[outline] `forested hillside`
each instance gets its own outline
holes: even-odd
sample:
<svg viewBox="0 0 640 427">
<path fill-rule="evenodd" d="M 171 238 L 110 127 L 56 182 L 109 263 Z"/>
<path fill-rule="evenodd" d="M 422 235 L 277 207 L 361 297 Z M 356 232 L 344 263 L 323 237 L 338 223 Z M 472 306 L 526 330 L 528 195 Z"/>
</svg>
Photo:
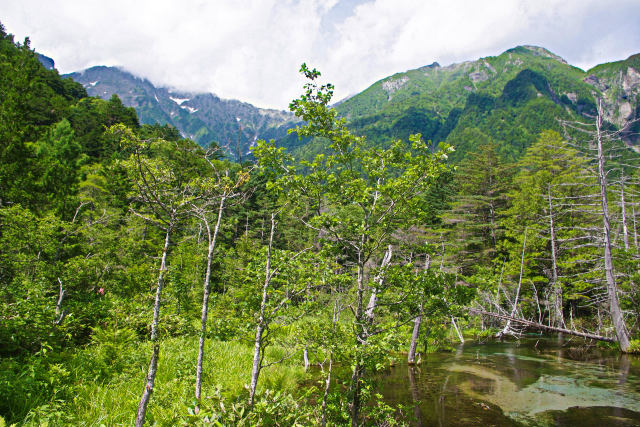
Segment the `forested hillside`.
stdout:
<svg viewBox="0 0 640 427">
<path fill-rule="evenodd" d="M 600 65 L 586 72 L 567 64 L 563 59 L 541 47 L 520 45 L 499 55 L 442 67 L 437 63 L 388 77 L 336 106 L 336 110 L 348 121 L 350 129 L 356 134 L 365 135 L 371 144 L 385 146 L 394 138 L 407 139 L 409 134 L 419 133 L 436 148 L 443 141 L 457 147 L 452 159 L 457 162 L 488 141 L 496 144 L 502 157 L 511 161 L 519 159 L 543 129 L 562 131 L 557 119 L 578 120 L 587 115 L 594 116 L 596 97 L 604 99 L 603 114 L 606 120 L 618 127 L 624 127 L 638 118 L 640 83 L 637 60 L 634 56 L 625 61 Z M 290 137 L 281 143 L 306 157 L 321 150 L 316 144 L 301 143 Z M 630 144 L 636 145 L 638 137 L 635 126 L 622 136 Z"/>
<path fill-rule="evenodd" d="M 586 74 L 539 48 L 516 48 L 494 58 L 442 68 L 436 64 L 385 80 L 332 109 L 333 85 L 318 85 L 319 71 L 301 66 L 308 83 L 290 108 L 301 124 L 285 143 L 256 141 L 251 162 L 231 162 L 215 143 L 203 148 L 168 125 L 140 124 L 137 113 L 114 96 L 107 100 L 87 96 L 84 86 L 43 67 L 28 40 L 18 43 L 0 26 L 0 423 L 32 425 L 319 425 L 376 425 L 406 416 L 406 408 L 386 404 L 374 390 L 375 373 L 402 358 L 420 364 L 420 354 L 448 350 L 458 340 L 518 337 L 527 327 L 583 336 L 626 353 L 640 352 L 640 291 L 638 227 L 640 181 L 632 116 L 637 113 L 637 85 L 637 58 L 598 67 Z M 582 81 L 592 75 L 607 89 Z"/>
</svg>

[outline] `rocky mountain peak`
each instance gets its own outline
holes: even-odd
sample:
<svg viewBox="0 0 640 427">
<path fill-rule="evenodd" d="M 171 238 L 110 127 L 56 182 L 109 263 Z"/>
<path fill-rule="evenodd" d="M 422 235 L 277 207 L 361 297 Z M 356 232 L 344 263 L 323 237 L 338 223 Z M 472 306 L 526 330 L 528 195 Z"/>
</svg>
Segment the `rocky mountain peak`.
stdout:
<svg viewBox="0 0 640 427">
<path fill-rule="evenodd" d="M 155 85 L 147 80 L 118 67 L 96 66 L 85 70 L 67 75 L 84 86 L 89 95 L 107 99 L 116 93 L 125 105 L 135 108 L 142 123 L 170 124 L 178 129 L 182 135 L 204 146 L 214 142 L 224 148 L 230 157 L 240 159 L 249 154 L 249 148 L 259 139 L 276 139 L 285 136 L 288 128 L 293 126 L 294 118 L 289 112 L 259 109 L 250 104 L 234 100 L 225 100 L 212 93 L 192 93 Z"/>
<path fill-rule="evenodd" d="M 506 52 L 523 53 L 529 53 L 538 56 L 553 59 L 562 63 L 568 65 L 567 61 L 543 47 L 532 45 L 522 45 L 515 48 L 507 50 Z"/>
</svg>

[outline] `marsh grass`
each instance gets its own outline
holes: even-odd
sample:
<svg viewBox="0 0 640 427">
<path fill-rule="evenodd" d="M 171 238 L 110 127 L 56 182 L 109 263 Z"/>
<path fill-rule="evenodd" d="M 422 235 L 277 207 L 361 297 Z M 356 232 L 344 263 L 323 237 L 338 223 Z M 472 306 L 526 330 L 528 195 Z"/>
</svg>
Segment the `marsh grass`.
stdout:
<svg viewBox="0 0 640 427">
<path fill-rule="evenodd" d="M 115 355 L 108 344 L 94 344 L 69 355 L 58 391 L 47 401 L 40 396 L 38 402 L 32 406 L 20 424 L 29 425 L 54 425 L 107 426 L 132 425 L 144 382 L 150 350 L 150 344 L 133 342 L 121 347 Z M 161 344 L 160 357 L 155 387 L 147 416 L 147 424 L 170 425 L 183 424 L 194 404 L 195 368 L 197 341 L 190 337 L 166 338 Z M 210 407 L 218 403 L 221 395 L 229 402 L 243 401 L 247 394 L 246 386 L 250 379 L 253 348 L 238 341 L 207 341 L 202 393 L 202 407 Z M 286 393 L 296 394 L 297 385 L 307 379 L 300 358 L 293 356 L 278 364 L 265 368 L 261 374 L 258 393 L 262 393 L 268 389 Z M 285 349 L 273 346 L 267 354 L 267 360 L 278 360 L 285 355 Z"/>
</svg>

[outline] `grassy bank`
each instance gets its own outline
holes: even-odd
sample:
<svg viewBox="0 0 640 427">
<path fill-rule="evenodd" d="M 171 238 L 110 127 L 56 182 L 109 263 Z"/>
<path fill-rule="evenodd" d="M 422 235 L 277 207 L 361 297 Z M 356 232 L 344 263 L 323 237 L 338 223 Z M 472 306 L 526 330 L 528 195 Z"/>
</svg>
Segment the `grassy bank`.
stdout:
<svg viewBox="0 0 640 427">
<path fill-rule="evenodd" d="M 2 375 L 3 388 L 9 393 L 5 398 L 14 412 L 7 422 L 28 425 L 59 425 L 68 424 L 88 426 L 113 425 L 132 425 L 142 389 L 149 356 L 151 352 L 149 343 L 132 343 L 116 348 L 108 344 L 93 345 L 73 353 L 58 357 L 39 355 L 41 364 L 33 370 L 33 362 L 16 372 L 17 366 L 13 366 L 12 379 L 6 370 Z M 174 425 L 183 423 L 189 419 L 190 408 L 194 406 L 195 368 L 197 341 L 192 337 L 169 338 L 162 342 L 157 379 L 147 418 L 149 425 Z M 238 342 L 207 341 L 204 368 L 202 409 L 220 406 L 220 397 L 229 405 L 236 401 L 244 400 L 247 393 L 245 386 L 250 380 L 253 351 L 249 346 Z M 261 374 L 258 391 L 262 394 L 268 389 L 286 393 L 295 392 L 296 385 L 306 378 L 300 358 L 292 358 L 264 369 Z M 267 356 L 274 361 L 282 356 L 283 349 L 274 346 Z M 39 375 L 49 377 L 48 384 L 38 382 Z M 10 361 L 4 360 L 3 367 L 8 369 Z"/>
</svg>

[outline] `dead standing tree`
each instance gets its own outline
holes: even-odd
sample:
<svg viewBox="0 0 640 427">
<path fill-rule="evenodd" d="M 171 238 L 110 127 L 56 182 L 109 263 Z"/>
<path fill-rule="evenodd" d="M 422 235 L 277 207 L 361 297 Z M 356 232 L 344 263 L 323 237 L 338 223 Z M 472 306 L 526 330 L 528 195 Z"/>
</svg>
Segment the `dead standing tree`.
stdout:
<svg viewBox="0 0 640 427">
<path fill-rule="evenodd" d="M 527 229 L 525 226 L 520 267 L 520 271 L 517 289 L 516 292 L 511 313 L 512 318 L 516 315 L 518 308 L 518 300 L 519 300 L 522 283 L 524 266 L 526 246 L 527 234 Z M 511 322 L 512 321 L 508 320 L 504 327 L 496 336 L 499 337 L 514 333 L 511 329 Z"/>
<path fill-rule="evenodd" d="M 408 356 L 408 364 L 414 366 L 420 331 L 424 309 L 424 305 L 421 300 L 419 307 L 419 312 L 414 321 L 414 325 L 412 329 L 412 334 Z M 428 271 L 430 267 L 431 261 L 431 253 L 425 254 L 424 271 Z"/>
<path fill-rule="evenodd" d="M 616 161 L 611 162 L 612 154 L 612 149 L 624 150 L 624 146 L 620 147 L 621 140 L 619 133 L 606 130 L 603 122 L 601 101 L 598 101 L 595 123 L 588 123 L 562 122 L 568 135 L 577 135 L 577 137 L 586 137 L 592 147 L 591 150 L 595 156 L 597 167 L 596 171 L 599 187 L 599 202 L 601 209 L 600 213 L 602 220 L 602 246 L 607 299 L 611 319 L 621 352 L 627 352 L 630 346 L 629 335 L 619 300 L 619 292 L 616 281 L 612 251 L 612 236 L 608 195 L 608 175 L 613 171 L 619 172 L 624 165 Z M 576 142 L 576 147 L 585 150 L 584 146 Z M 613 148 L 614 144 L 619 147 Z M 570 139 L 575 141 L 576 137 Z"/>
</svg>

